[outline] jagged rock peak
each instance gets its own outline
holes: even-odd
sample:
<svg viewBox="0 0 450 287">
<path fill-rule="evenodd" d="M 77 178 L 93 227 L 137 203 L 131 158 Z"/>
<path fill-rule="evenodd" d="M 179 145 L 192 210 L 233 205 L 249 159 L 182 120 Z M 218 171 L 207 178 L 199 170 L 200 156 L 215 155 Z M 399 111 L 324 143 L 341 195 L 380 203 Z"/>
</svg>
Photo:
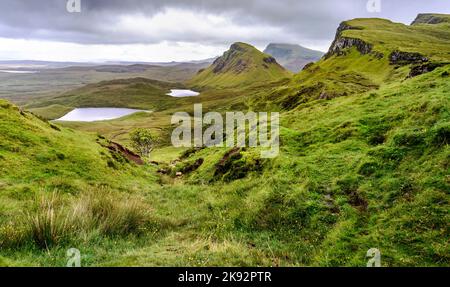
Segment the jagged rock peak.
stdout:
<svg viewBox="0 0 450 287">
<path fill-rule="evenodd" d="M 371 44 L 367 43 L 360 39 L 355 38 L 343 37 L 341 32 L 348 30 L 361 30 L 361 28 L 352 26 L 346 22 L 342 22 L 338 28 L 336 34 L 335 39 L 332 44 L 328 52 L 325 56 L 325 58 L 331 57 L 333 55 L 341 55 L 344 49 L 349 48 L 355 46 L 361 54 L 367 54 L 371 52 L 373 48 Z"/>
</svg>

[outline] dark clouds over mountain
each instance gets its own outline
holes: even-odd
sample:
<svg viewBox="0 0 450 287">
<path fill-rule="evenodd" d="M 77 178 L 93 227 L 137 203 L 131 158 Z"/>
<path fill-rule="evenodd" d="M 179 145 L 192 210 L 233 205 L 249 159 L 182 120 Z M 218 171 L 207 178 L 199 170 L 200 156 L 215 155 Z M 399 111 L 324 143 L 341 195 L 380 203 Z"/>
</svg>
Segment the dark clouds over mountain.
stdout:
<svg viewBox="0 0 450 287">
<path fill-rule="evenodd" d="M 118 44 L 159 43 L 163 41 L 198 42 L 205 44 L 222 44 L 240 40 L 262 45 L 269 42 L 286 42 L 299 43 L 328 41 L 333 37 L 337 24 L 345 19 L 357 17 L 386 17 L 394 20 L 408 22 L 412 21 L 418 12 L 450 12 L 448 0 L 382 0 L 382 13 L 369 13 L 366 8 L 367 0 L 347 0 L 343 1 L 327 0 L 308 1 L 304 0 L 171 0 L 81 0 L 82 12 L 70 14 L 66 10 L 66 0 L 0 0 L 0 38 L 26 38 L 89 44 Z"/>
</svg>

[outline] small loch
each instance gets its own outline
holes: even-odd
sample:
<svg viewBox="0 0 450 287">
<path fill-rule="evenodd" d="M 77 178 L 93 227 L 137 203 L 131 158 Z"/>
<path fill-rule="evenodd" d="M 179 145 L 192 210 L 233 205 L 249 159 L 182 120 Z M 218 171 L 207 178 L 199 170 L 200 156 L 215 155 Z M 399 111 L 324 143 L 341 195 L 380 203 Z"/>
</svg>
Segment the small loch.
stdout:
<svg viewBox="0 0 450 287">
<path fill-rule="evenodd" d="M 81 122 L 91 122 L 100 121 L 111 120 L 119 118 L 136 113 L 141 112 L 149 112 L 149 111 L 133 109 L 123 108 L 76 108 L 62 117 L 55 121 L 65 121 L 74 122 L 72 121 Z"/>
<path fill-rule="evenodd" d="M 194 97 L 199 95 L 200 93 L 191 90 L 181 89 L 172 89 L 170 93 L 166 94 L 172 97 L 176 97 L 180 98 L 181 97 Z"/>
</svg>

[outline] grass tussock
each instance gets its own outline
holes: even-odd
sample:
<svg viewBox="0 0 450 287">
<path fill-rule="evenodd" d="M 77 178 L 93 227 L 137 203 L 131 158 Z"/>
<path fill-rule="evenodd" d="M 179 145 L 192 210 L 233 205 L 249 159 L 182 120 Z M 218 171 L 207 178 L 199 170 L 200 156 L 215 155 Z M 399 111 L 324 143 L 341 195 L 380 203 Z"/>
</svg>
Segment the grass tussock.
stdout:
<svg viewBox="0 0 450 287">
<path fill-rule="evenodd" d="M 150 206 L 135 198 L 103 190 L 91 190 L 74 199 L 67 198 L 56 192 L 50 195 L 43 195 L 35 199 L 31 211 L 0 227 L 0 248 L 11 249 L 18 248 L 31 243 L 40 249 L 49 249 L 53 247 L 85 238 L 90 238 L 85 235 L 97 235 L 103 237 L 126 237 L 130 235 L 139 235 L 146 231 L 151 222 Z"/>
</svg>

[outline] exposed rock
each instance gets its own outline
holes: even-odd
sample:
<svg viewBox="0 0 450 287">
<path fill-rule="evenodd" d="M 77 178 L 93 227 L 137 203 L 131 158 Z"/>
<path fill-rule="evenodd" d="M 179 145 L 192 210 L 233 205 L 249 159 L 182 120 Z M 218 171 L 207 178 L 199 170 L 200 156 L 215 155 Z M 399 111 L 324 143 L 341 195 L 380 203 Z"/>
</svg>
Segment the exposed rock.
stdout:
<svg viewBox="0 0 450 287">
<path fill-rule="evenodd" d="M 428 58 L 419 53 L 401 52 L 403 51 L 396 51 L 392 52 L 389 57 L 390 63 L 393 65 L 400 65 L 417 64 L 427 62 L 430 60 Z"/>
<path fill-rule="evenodd" d="M 427 64 L 417 65 L 413 67 L 412 67 L 408 77 L 409 78 L 415 77 L 426 73 L 434 71 L 436 68 L 441 67 L 445 65 L 445 63 L 425 63 Z"/>
<path fill-rule="evenodd" d="M 355 47 L 362 55 L 369 54 L 372 50 L 373 46 L 372 45 L 367 43 L 360 39 L 354 38 L 342 37 L 340 37 L 334 41 L 329 51 L 326 55 L 325 57 L 329 57 L 333 55 L 344 55 L 345 51 L 344 50 L 348 48 Z"/>
<path fill-rule="evenodd" d="M 277 63 L 276 62 L 275 58 L 271 57 L 267 57 L 263 59 L 264 62 L 269 64 L 273 63 Z"/>
<path fill-rule="evenodd" d="M 356 47 L 359 52 L 364 55 L 372 53 L 378 58 L 382 58 L 384 55 L 378 52 L 373 52 L 373 45 L 362 40 L 357 38 L 353 38 L 347 37 L 342 36 L 342 32 L 348 30 L 361 30 L 361 28 L 350 26 L 344 22 L 340 24 L 337 30 L 336 36 L 328 52 L 324 57 L 328 58 L 334 55 L 339 55 L 337 56 L 345 55 L 346 51 L 345 50 L 352 47 Z"/>
</svg>

